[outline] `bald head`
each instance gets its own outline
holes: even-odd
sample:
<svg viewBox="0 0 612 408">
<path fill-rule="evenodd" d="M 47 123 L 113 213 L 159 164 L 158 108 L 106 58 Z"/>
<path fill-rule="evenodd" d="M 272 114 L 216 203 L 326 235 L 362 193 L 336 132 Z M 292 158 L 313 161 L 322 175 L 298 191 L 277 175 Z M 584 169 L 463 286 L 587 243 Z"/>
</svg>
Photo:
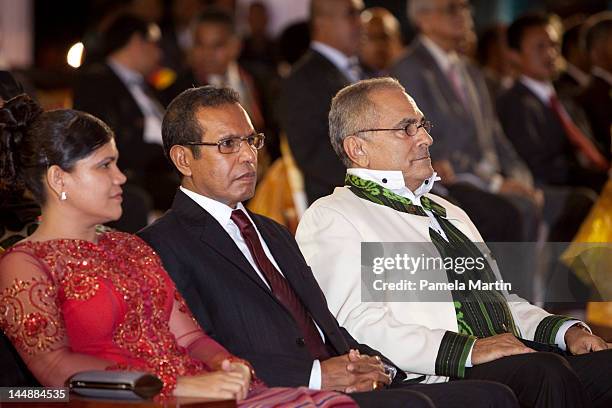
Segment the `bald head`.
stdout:
<svg viewBox="0 0 612 408">
<path fill-rule="evenodd" d="M 361 33 L 361 25 L 359 14 L 363 8 L 363 0 L 312 0 L 311 5 L 311 36 L 313 41 L 321 42 L 338 50 L 349 57 L 356 55 L 358 48 L 358 44 Z"/>
<path fill-rule="evenodd" d="M 382 71 L 388 69 L 400 55 L 403 49 L 400 26 L 399 21 L 387 9 L 380 7 L 375 7 L 364 10 L 361 14 L 362 28 L 363 32 L 362 41 L 360 47 L 360 60 L 366 67 L 373 71 Z"/>
</svg>

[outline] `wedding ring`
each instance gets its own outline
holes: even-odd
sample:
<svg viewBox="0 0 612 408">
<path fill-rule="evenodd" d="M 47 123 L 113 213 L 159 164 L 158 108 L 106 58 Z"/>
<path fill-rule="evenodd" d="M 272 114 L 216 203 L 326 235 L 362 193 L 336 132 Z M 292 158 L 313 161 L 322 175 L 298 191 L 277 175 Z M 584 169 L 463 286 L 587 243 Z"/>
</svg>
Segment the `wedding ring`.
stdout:
<svg viewBox="0 0 612 408">
<path fill-rule="evenodd" d="M 372 390 L 376 390 L 378 387 L 378 383 L 377 381 L 373 381 L 372 388 Z"/>
</svg>

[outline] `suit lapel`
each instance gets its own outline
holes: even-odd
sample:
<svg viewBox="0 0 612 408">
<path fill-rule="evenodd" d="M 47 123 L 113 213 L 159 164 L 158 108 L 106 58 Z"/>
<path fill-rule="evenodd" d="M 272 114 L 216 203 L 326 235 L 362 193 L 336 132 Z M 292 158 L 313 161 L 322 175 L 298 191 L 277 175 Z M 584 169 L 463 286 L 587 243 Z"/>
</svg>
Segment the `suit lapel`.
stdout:
<svg viewBox="0 0 612 408">
<path fill-rule="evenodd" d="M 424 73 L 427 79 L 430 89 L 434 89 L 438 88 L 444 97 L 450 110 L 454 111 L 455 114 L 464 117 L 468 116 L 468 112 L 456 94 L 448 77 L 442 70 L 434 58 L 421 41 L 418 40 L 414 49 L 414 55 L 418 56 L 422 62 L 422 66 L 429 67 L 431 68 Z"/>
<path fill-rule="evenodd" d="M 256 226 L 266 243 L 283 274 L 298 297 L 302 302 L 326 337 L 326 341 L 331 341 L 331 337 L 329 333 L 333 333 L 333 328 L 329 327 L 325 324 L 329 319 L 323 320 L 320 314 L 329 312 L 324 308 L 321 312 L 321 305 L 315 305 L 311 301 L 319 298 L 313 296 L 313 290 L 320 291 L 320 287 L 306 287 L 304 277 L 299 270 L 299 259 L 295 259 L 295 255 L 292 251 L 288 251 L 288 247 L 282 244 L 283 241 L 279 240 L 278 237 L 274 237 L 273 232 L 269 231 L 266 225 L 262 223 L 258 217 L 250 213 L 251 217 L 254 221 Z"/>
<path fill-rule="evenodd" d="M 236 245 L 235 243 L 213 216 L 206 211 L 181 191 L 179 190 L 176 195 L 173 205 L 173 209 L 186 221 L 186 223 L 204 244 L 214 251 L 221 257 L 238 269 L 270 296 L 276 300 L 268 288 Z M 219 273 L 224 273 L 224 271 L 219 271 Z"/>
<path fill-rule="evenodd" d="M 334 84 L 334 87 L 337 87 L 337 84 L 343 84 L 342 87 L 350 85 L 350 80 L 330 61 L 324 56 L 318 52 L 314 50 L 310 50 L 312 60 L 315 65 L 319 67 L 327 83 Z"/>
</svg>

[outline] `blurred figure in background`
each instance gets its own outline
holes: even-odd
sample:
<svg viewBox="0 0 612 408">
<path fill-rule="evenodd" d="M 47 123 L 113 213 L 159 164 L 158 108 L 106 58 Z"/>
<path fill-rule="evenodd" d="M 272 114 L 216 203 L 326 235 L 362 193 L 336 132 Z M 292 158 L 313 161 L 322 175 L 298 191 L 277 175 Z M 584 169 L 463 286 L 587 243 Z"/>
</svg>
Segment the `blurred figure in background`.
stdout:
<svg viewBox="0 0 612 408">
<path fill-rule="evenodd" d="M 161 45 L 163 52 L 163 56 L 162 65 L 171 69 L 177 73 L 182 71 L 186 68 L 187 60 L 187 55 L 193 44 L 193 24 L 195 19 L 202 11 L 204 6 L 202 0 L 173 0 L 170 7 L 171 15 L 170 21 L 162 27 L 162 34 Z"/>
<path fill-rule="evenodd" d="M 500 92 L 511 87 L 516 75 L 515 70 L 508 55 L 509 51 L 507 46 L 506 35 L 507 26 L 501 24 L 497 24 L 483 31 L 478 42 L 477 59 L 483 70 L 486 83 L 492 98 L 496 98 Z"/>
<path fill-rule="evenodd" d="M 360 14 L 363 9 L 363 2 L 359 0 L 312 0 L 310 11 L 311 44 L 310 49 L 294 66 L 290 76 L 282 83 L 280 100 L 278 105 L 281 127 L 286 134 L 297 164 L 304 176 L 306 194 L 310 203 L 323 196 L 330 194 L 336 186 L 342 186 L 344 178 L 344 168 L 329 142 L 327 117 L 332 97 L 345 86 L 360 79 L 362 75 L 357 56 L 361 30 Z"/>
<path fill-rule="evenodd" d="M 609 164 L 596 143 L 590 138 L 590 129 L 584 113 L 574 108 L 574 117 L 570 114 L 551 83 L 557 74 L 557 66 L 559 37 L 548 15 L 534 14 L 518 18 L 508 29 L 508 43 L 521 75 L 512 88 L 499 97 L 497 104 L 500 119 L 506 133 L 521 156 L 529 166 L 537 183 L 543 185 L 553 185 L 587 187 L 599 192 L 606 180 Z"/>
<path fill-rule="evenodd" d="M 461 48 L 473 27 L 470 3 L 466 0 L 411 0 L 408 4 L 408 16 L 420 33 L 405 56 L 394 66 L 391 72 L 411 94 L 433 124 L 432 136 L 436 141 L 431 150 L 433 165 L 452 198 L 456 200 L 474 221 L 486 240 L 502 242 L 523 241 L 537 241 L 539 232 L 542 192 L 533 188 L 531 174 L 503 133 L 496 114 L 481 71 L 461 54 Z M 498 215 L 503 213 L 509 216 L 502 219 Z"/>
<path fill-rule="evenodd" d="M 131 15 L 121 15 L 113 22 L 104 33 L 105 62 L 84 67 L 79 73 L 74 91 L 74 108 L 90 113 L 104 120 L 115 132 L 117 144 L 122 153 L 118 163 L 128 178 L 128 189 L 132 186 L 139 186 L 146 191 L 153 201 L 153 207 L 161 212 L 168 208 L 179 180 L 165 160 L 161 143 L 161 121 L 165 110 L 144 78 L 156 69 L 161 57 L 161 52 L 158 44 L 160 33 L 158 26 Z M 146 225 L 146 210 L 137 211 L 129 217 L 130 211 L 126 210 L 123 217 L 127 220 L 133 220 L 135 216 Z M 144 203 L 148 200 L 144 197 L 140 200 Z"/>
<path fill-rule="evenodd" d="M 588 53 L 592 68 L 591 69 L 590 83 L 578 99 L 585 111 L 591 123 L 595 139 L 600 143 L 608 160 L 612 157 L 611 150 L 612 124 L 612 12 L 603 12 L 591 17 L 585 24 L 584 42 Z"/>
<path fill-rule="evenodd" d="M 310 38 L 309 23 L 306 21 L 300 21 L 289 25 L 281 32 L 278 41 L 279 60 L 278 71 L 279 75 L 283 78 L 287 77 L 290 73 L 291 67 L 294 64 L 309 50 Z"/>
<path fill-rule="evenodd" d="M 575 97 L 583 89 L 587 86 L 589 81 L 590 61 L 581 40 L 580 34 L 583 26 L 582 22 L 576 22 L 568 27 L 563 34 L 561 48 L 561 53 L 564 59 L 565 67 L 563 71 L 560 75 L 554 82 L 555 88 L 560 95 L 571 97 Z"/>
<path fill-rule="evenodd" d="M 399 22 L 387 9 L 380 7 L 374 7 L 364 10 L 361 14 L 361 19 L 363 27 L 362 39 L 359 54 L 359 59 L 363 70 L 366 77 L 371 77 L 384 76 L 392 64 L 397 61 L 403 51 L 403 47 L 401 29 Z"/>
<path fill-rule="evenodd" d="M 249 4 L 247 20 L 249 29 L 248 34 L 243 40 L 243 45 L 240 59 L 242 63 L 251 62 L 256 62 L 274 70 L 277 61 L 276 52 L 276 42 L 269 36 L 268 29 L 268 10 L 264 2 L 258 1 Z"/>
<path fill-rule="evenodd" d="M 193 46 L 189 52 L 189 67 L 179 75 L 175 83 L 164 92 L 164 98 L 168 103 L 184 90 L 195 86 L 212 85 L 219 87 L 227 86 L 236 90 L 240 95 L 241 103 L 250 115 L 256 129 L 263 130 L 265 126 L 259 94 L 251 75 L 239 65 L 237 60 L 241 49 L 241 41 L 237 32 L 233 17 L 223 10 L 216 8 L 206 8 L 198 17 L 193 29 Z"/>
</svg>

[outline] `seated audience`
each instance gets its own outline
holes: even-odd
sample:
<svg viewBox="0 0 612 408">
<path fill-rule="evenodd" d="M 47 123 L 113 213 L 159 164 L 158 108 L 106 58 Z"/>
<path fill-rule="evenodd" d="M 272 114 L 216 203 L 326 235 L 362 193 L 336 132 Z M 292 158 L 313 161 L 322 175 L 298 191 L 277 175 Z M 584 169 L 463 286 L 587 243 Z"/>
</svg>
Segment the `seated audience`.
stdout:
<svg viewBox="0 0 612 408">
<path fill-rule="evenodd" d="M 357 342 L 332 316 L 321 291 L 290 233 L 276 222 L 246 210 L 242 202 L 253 196 L 256 184 L 257 152 L 263 145 L 265 136 L 257 133 L 246 112 L 239 103 L 239 95 L 231 89 L 208 86 L 186 90 L 170 104 L 163 123 L 164 146 L 168 156 L 182 176 L 182 182 L 171 210 L 138 234 L 157 252 L 199 323 L 232 353 L 249 360 L 265 383 L 276 386 L 306 386 L 310 388 L 346 392 L 363 407 L 426 406 L 511 406 L 516 404 L 512 395 L 505 387 L 494 383 L 470 382 L 440 385 L 414 385 L 404 382 L 405 374 L 377 351 Z"/>
<path fill-rule="evenodd" d="M 122 186 L 127 179 L 117 167 L 118 153 L 112 131 L 100 120 L 88 114 L 73 110 L 44 111 L 26 95 L 20 95 L 8 101 L 0 111 L 0 158 L 2 178 L 13 183 L 24 183 L 42 207 L 42 221 L 35 233 L 6 251 L 0 259 L 0 326 L 41 385 L 51 387 L 63 386 L 71 375 L 83 370 L 135 370 L 153 373 L 163 381 L 162 395 L 237 399 L 240 406 L 266 405 L 356 407 L 350 398 L 339 394 L 303 389 L 268 389 L 255 377 L 249 363 L 234 356 L 204 333 L 195 322 L 154 251 L 136 236 L 119 232 L 100 231 L 96 226 L 121 216 Z"/>
<path fill-rule="evenodd" d="M 489 92 L 494 101 L 500 92 L 510 87 L 514 80 L 515 72 L 508 54 L 508 50 L 506 38 L 506 33 L 507 27 L 501 23 L 485 29 L 480 35 L 478 40 L 477 59 L 482 69 Z"/>
<path fill-rule="evenodd" d="M 602 339 L 593 335 L 583 323 L 568 317 L 552 315 L 518 297 L 499 290 L 441 290 L 449 300 L 427 301 L 411 298 L 406 294 L 405 301 L 386 301 L 386 297 L 362 302 L 364 286 L 362 242 L 411 242 L 415 245 L 430 242 L 441 257 L 456 260 L 480 257 L 484 259 L 482 268 L 459 270 L 460 262 L 443 263 L 441 282 L 473 282 L 500 278 L 489 252 L 481 252 L 482 239 L 476 227 L 460 208 L 429 192 L 438 178 L 431 165 L 429 148 L 434 142 L 428 132 L 432 127 L 415 102 L 395 79 L 383 78 L 363 81 L 345 88 L 333 99 L 329 117 L 330 138 L 335 150 L 347 168 L 346 185 L 314 203 L 305 213 L 299 224 L 296 236 L 299 246 L 325 294 L 333 313 L 358 340 L 374 345 L 397 361 L 412 381 L 429 383 L 460 379 L 475 379 L 501 382 L 513 389 L 522 407 L 556 407 L 609 406 L 612 402 L 612 351 Z M 536 352 L 541 349 L 555 352 Z"/>
<path fill-rule="evenodd" d="M 601 146 L 604 154 L 609 161 L 612 156 L 611 140 L 612 136 L 612 18 L 612 12 L 602 12 L 591 17 L 585 24 L 585 43 L 591 66 L 591 72 L 589 86 L 577 97 L 578 101 L 585 111 L 590 121 L 594 137 Z"/>
<path fill-rule="evenodd" d="M 79 73 L 74 91 L 74 108 L 91 113 L 105 121 L 116 132 L 118 148 L 123 153 L 118 165 L 127 175 L 129 184 L 134 184 L 144 189 L 152 198 L 154 209 L 163 210 L 168 208 L 178 180 L 165 161 L 161 144 L 161 122 L 163 115 L 163 109 L 145 78 L 157 67 L 161 54 L 158 44 L 159 38 L 159 28 L 131 15 L 120 15 L 104 30 L 103 39 L 106 58 L 105 62 L 92 64 Z"/>
<path fill-rule="evenodd" d="M 304 188 L 310 204 L 318 198 L 329 194 L 334 187 L 342 183 L 343 169 L 327 139 L 328 132 L 326 119 L 332 97 L 341 88 L 360 79 L 362 75 L 357 55 L 361 33 L 361 25 L 360 14 L 363 9 L 363 0 L 310 0 L 310 48 L 292 67 L 291 74 L 282 82 L 278 106 L 278 115 L 281 128 L 285 133 L 297 165 L 304 176 Z"/>
<path fill-rule="evenodd" d="M 589 81 L 590 61 L 582 42 L 581 34 L 583 27 L 582 22 L 576 22 L 564 30 L 562 38 L 561 49 L 561 54 L 564 60 L 564 68 L 559 77 L 555 79 L 554 86 L 559 94 L 568 97 L 574 97 L 584 89 L 588 85 Z"/>
<path fill-rule="evenodd" d="M 419 103 L 435 126 L 436 143 L 432 148 L 433 166 L 442 178 L 442 182 L 450 197 L 464 207 L 489 241 L 536 241 L 538 237 L 543 197 L 542 192 L 534 188 L 530 172 L 502 131 L 481 70 L 461 55 L 461 48 L 473 25 L 469 2 L 465 0 L 411 0 L 408 4 L 408 14 L 411 21 L 419 30 L 419 34 L 403 58 L 392 68 L 391 72 Z M 500 220 L 499 213 L 508 214 L 506 218 Z"/>
<path fill-rule="evenodd" d="M 521 75 L 512 87 L 498 98 L 497 108 L 503 128 L 519 153 L 529 166 L 538 184 L 585 186 L 599 192 L 606 180 L 610 164 L 596 143 L 588 135 L 589 126 L 584 115 L 582 122 L 576 120 L 569 115 L 552 84 L 557 72 L 556 67 L 558 56 L 558 36 L 547 15 L 534 14 L 521 17 L 511 24 L 508 30 L 508 43 Z"/>
<path fill-rule="evenodd" d="M 361 18 L 363 29 L 362 37 L 359 52 L 359 60 L 365 77 L 376 77 L 385 75 L 390 67 L 398 60 L 403 51 L 401 28 L 398 20 L 387 9 L 380 7 L 373 7 L 362 11 Z"/>
<path fill-rule="evenodd" d="M 219 9 L 209 8 L 200 13 L 193 26 L 193 45 L 189 52 L 189 68 L 181 73 L 174 84 L 164 92 L 166 102 L 169 102 L 186 89 L 201 85 L 228 86 L 238 91 L 242 105 L 243 104 L 253 119 L 258 129 L 264 129 L 264 121 L 259 93 L 250 74 L 239 65 L 237 60 L 241 49 L 241 42 L 232 16 Z"/>
</svg>

